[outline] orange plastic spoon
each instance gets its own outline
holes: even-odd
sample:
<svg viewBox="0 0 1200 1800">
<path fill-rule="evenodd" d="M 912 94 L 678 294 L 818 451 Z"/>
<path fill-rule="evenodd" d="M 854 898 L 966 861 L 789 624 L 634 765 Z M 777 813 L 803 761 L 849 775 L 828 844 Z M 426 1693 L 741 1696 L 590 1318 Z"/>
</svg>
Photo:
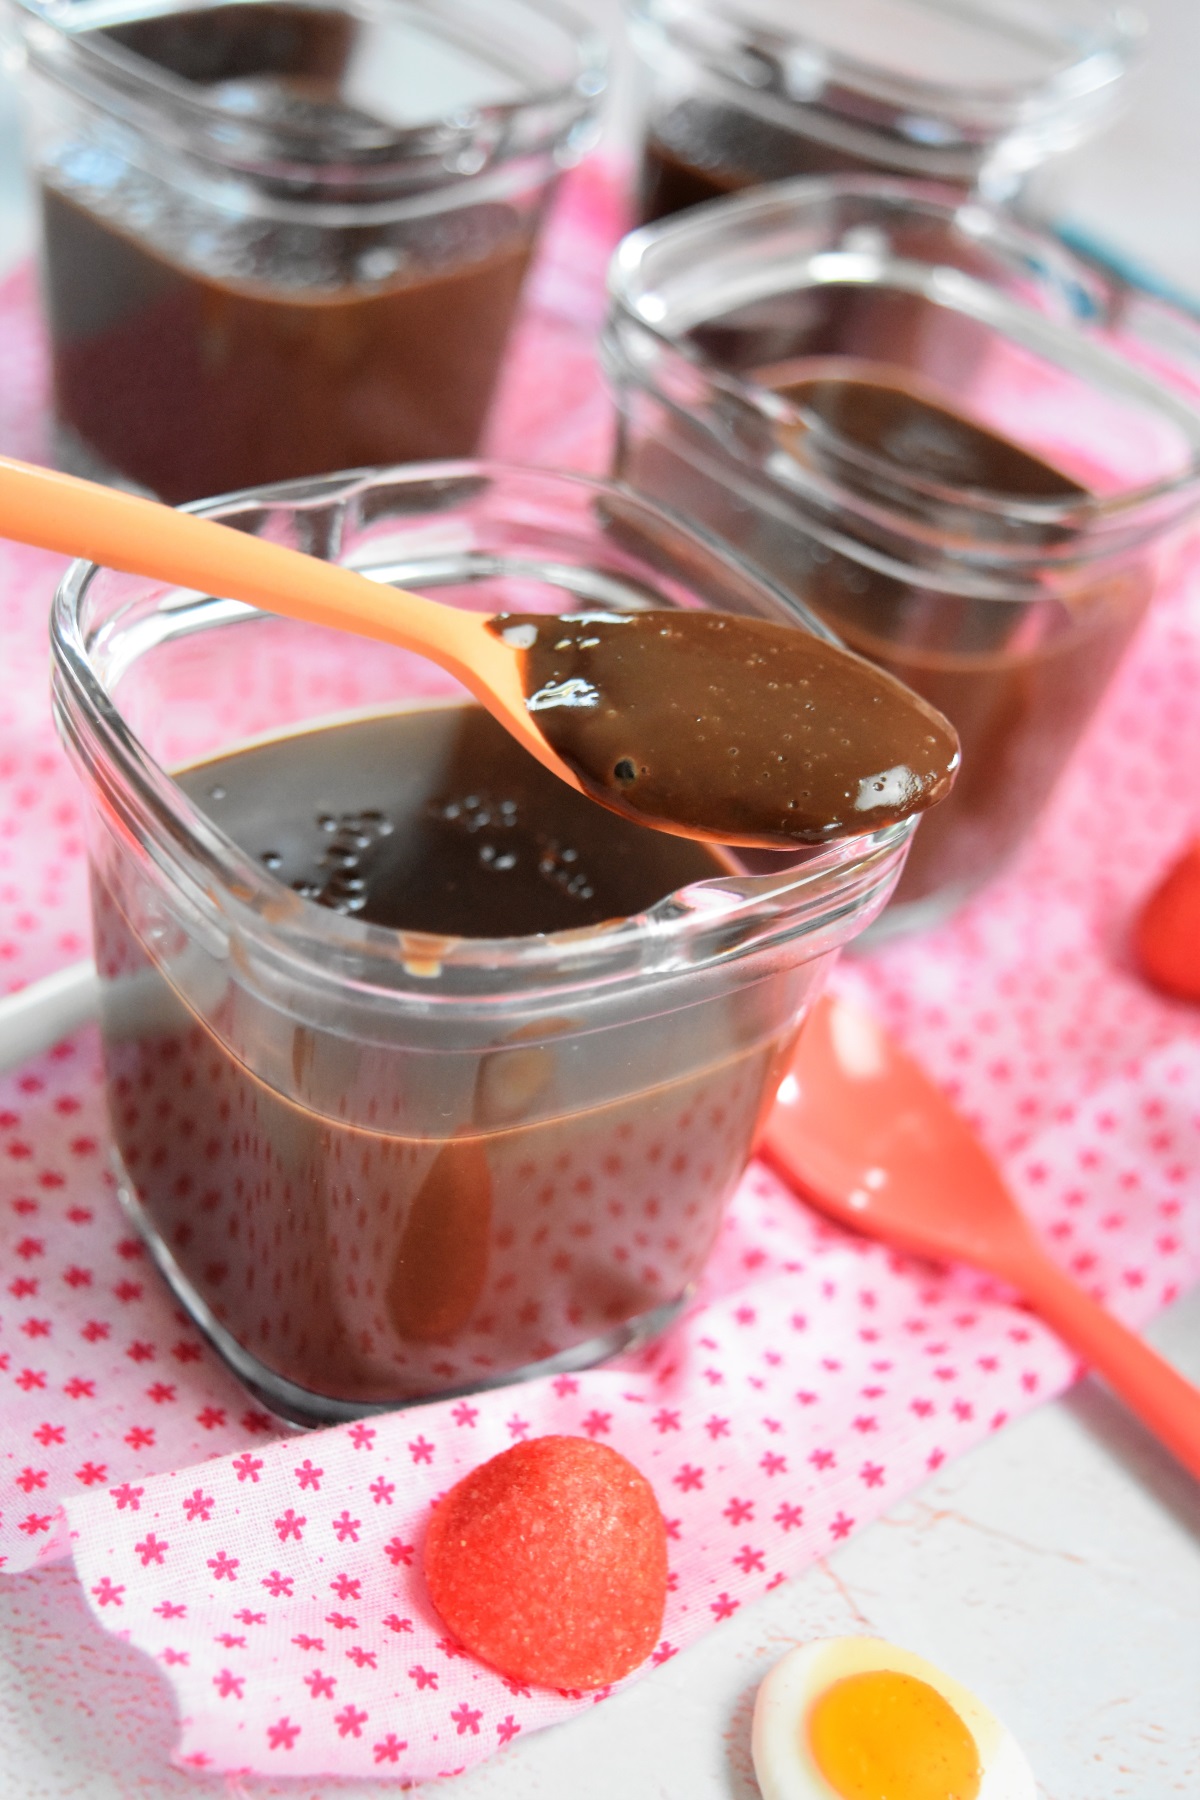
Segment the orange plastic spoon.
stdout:
<svg viewBox="0 0 1200 1800">
<path fill-rule="evenodd" d="M 683 613 L 670 631 L 653 612 L 621 622 L 596 612 L 593 631 L 579 638 L 569 629 L 538 678 L 525 665 L 546 620 L 519 614 L 482 615 L 445 605 L 205 518 L 49 470 L 0 458 L 0 535 L 301 620 L 388 641 L 431 659 L 461 681 L 523 747 L 562 781 L 624 817 L 675 835 L 714 843 L 787 849 L 857 834 L 908 816 L 948 792 L 958 764 L 958 741 L 949 723 L 894 678 L 849 652 L 776 623 Z M 818 779 L 775 769 L 789 758 L 759 753 L 764 772 L 747 773 L 709 744 L 706 779 L 698 780 L 691 763 L 706 738 L 701 728 L 681 753 L 676 678 L 688 668 L 715 706 L 708 738 L 763 716 L 749 735 L 801 728 L 792 755 L 811 755 Z M 557 649 L 577 654 L 596 650 L 609 639 L 599 690 L 582 677 L 560 678 L 529 695 L 525 678 L 546 680 Z M 764 640 L 793 672 L 779 683 L 758 680 Z M 773 776 L 778 783 L 809 778 L 803 802 L 758 785 Z M 649 781 L 638 782 L 633 753 L 650 756 Z M 577 602 L 557 618 L 580 624 Z M 811 684 L 822 704 L 796 697 Z M 794 829 L 783 830 L 795 808 Z"/>
<path fill-rule="evenodd" d="M 838 999 L 824 997 L 813 1010 L 767 1123 L 759 1150 L 821 1210 L 847 1225 L 915 1254 L 970 1263 L 1007 1281 L 1099 1374 L 1194 1476 L 1200 1477 L 1200 1391 L 1088 1296 L 1045 1254 L 981 1142 L 918 1065 L 900 1051 L 870 1016 Z"/>
</svg>

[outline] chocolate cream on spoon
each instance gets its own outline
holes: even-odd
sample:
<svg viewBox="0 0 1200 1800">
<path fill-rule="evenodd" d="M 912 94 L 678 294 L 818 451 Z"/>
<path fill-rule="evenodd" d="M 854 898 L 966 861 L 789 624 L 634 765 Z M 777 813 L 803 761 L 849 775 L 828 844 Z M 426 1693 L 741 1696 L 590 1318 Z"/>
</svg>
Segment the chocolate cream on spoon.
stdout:
<svg viewBox="0 0 1200 1800">
<path fill-rule="evenodd" d="M 947 719 L 897 680 L 865 661 L 804 631 L 746 617 L 699 611 L 652 610 L 633 614 L 498 614 L 489 627 L 519 653 L 526 702 L 548 744 L 599 803 L 645 824 L 775 849 L 818 844 L 883 827 L 933 806 L 948 794 L 959 764 L 959 739 Z"/>
</svg>

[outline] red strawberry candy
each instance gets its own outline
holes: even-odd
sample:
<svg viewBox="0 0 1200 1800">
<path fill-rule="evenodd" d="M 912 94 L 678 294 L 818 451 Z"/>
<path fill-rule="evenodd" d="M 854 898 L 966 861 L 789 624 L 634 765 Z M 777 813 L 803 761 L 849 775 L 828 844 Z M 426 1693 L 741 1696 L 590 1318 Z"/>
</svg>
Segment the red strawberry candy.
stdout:
<svg viewBox="0 0 1200 1800">
<path fill-rule="evenodd" d="M 648 1657 L 660 1635 L 667 1590 L 666 1530 L 654 1492 L 639 1471 L 618 1452 L 586 1438 L 547 1436 L 519 1443 L 475 1469 L 445 1495 L 432 1514 L 424 1551 L 424 1571 L 434 1606 L 465 1647 L 509 1677 L 558 1688 L 593 1689 L 618 1681 Z"/>
<path fill-rule="evenodd" d="M 1146 903 L 1136 926 L 1135 947 L 1141 970 L 1151 982 L 1175 997 L 1200 1002 L 1200 840 L 1176 863 Z"/>
</svg>

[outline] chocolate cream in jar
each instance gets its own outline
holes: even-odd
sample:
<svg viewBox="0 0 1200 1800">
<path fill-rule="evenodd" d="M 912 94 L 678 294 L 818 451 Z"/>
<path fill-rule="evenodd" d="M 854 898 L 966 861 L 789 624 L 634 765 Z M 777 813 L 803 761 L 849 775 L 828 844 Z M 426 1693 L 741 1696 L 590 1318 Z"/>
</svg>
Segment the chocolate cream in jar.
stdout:
<svg viewBox="0 0 1200 1800">
<path fill-rule="evenodd" d="M 1056 242 L 981 206 L 918 184 L 846 178 L 784 183 L 634 232 L 615 257 L 602 358 L 621 413 L 614 472 L 634 488 L 711 530 L 822 618 L 847 644 L 902 679 L 952 720 L 962 740 L 962 770 L 951 797 L 922 823 L 882 931 L 936 922 L 1004 868 L 1020 849 L 1098 703 L 1152 595 L 1164 558 L 1200 499 L 1200 416 L 1093 324 L 1098 311 L 1090 275 Z"/>
<path fill-rule="evenodd" d="M 896 880 L 913 828 L 909 820 L 813 851 L 780 873 L 752 874 L 730 852 L 663 835 L 600 809 L 532 762 L 442 674 L 420 657 L 78 564 L 55 603 L 56 696 L 64 734 L 85 782 L 106 1078 L 122 1201 L 182 1305 L 249 1389 L 287 1419 L 312 1424 L 592 1363 L 662 1331 L 695 1288 L 803 1018 L 839 949 L 876 916 Z M 473 610 L 527 614 L 701 607 L 795 624 L 795 607 L 737 560 L 626 492 L 601 483 L 480 464 L 443 464 L 295 484 L 209 504 L 212 515 Z"/>
<path fill-rule="evenodd" d="M 795 176 L 872 173 L 935 180 L 996 199 L 1010 199 L 1033 168 L 1086 138 L 1113 116 L 1143 30 L 1137 14 L 1108 0 L 1067 0 L 1032 8 L 985 0 L 949 9 L 933 0 L 870 0 L 869 4 L 831 6 L 820 0 L 628 0 L 627 11 L 645 111 L 638 214 L 644 223 L 727 194 Z"/>
<path fill-rule="evenodd" d="M 587 22 L 558 0 L 387 0 L 368 11 L 331 0 L 316 7 L 254 0 L 244 4 L 48 8 L 33 1 L 14 10 L 27 55 L 24 94 L 29 152 L 41 204 L 43 287 L 49 324 L 59 457 L 70 466 L 140 485 L 172 503 L 327 470 L 467 454 L 477 448 L 536 239 L 559 173 L 588 146 L 604 77 L 604 48 Z"/>
</svg>

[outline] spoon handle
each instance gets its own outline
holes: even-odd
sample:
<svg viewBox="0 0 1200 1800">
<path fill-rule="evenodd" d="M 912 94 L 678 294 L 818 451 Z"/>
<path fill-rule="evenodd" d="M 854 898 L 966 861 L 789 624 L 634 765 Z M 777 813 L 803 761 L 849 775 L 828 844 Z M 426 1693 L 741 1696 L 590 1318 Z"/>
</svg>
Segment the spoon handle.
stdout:
<svg viewBox="0 0 1200 1800">
<path fill-rule="evenodd" d="M 1010 1276 L 1041 1316 L 1104 1379 L 1125 1404 L 1198 1480 L 1200 1476 L 1200 1391 L 1147 1344 L 1093 1300 L 1039 1249 L 1030 1245 L 1030 1253 Z"/>
<path fill-rule="evenodd" d="M 488 631 L 485 615 L 432 600 L 220 522 L 51 470 L 0 456 L 0 535 L 151 579 L 242 602 L 301 622 L 348 631 L 403 647 L 433 661 L 459 680 L 535 758 L 568 784 L 580 788 L 579 780 L 552 750 L 527 710 L 516 654 Z"/>
<path fill-rule="evenodd" d="M 304 622 L 350 630 L 414 649 L 462 677 L 461 628 L 452 609 L 387 585 L 373 583 L 340 566 L 158 502 L 35 465 L 0 456 L 0 535 L 37 547 L 95 561 L 120 570 L 254 605 Z"/>
</svg>

